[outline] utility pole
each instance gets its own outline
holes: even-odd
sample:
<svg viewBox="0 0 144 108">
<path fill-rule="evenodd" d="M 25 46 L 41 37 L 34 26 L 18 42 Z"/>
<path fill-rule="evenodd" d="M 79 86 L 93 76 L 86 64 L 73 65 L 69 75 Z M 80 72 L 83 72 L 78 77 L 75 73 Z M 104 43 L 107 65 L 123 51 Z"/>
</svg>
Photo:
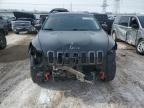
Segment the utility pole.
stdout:
<svg viewBox="0 0 144 108">
<path fill-rule="evenodd" d="M 70 9 L 72 12 L 73 8 L 73 5 L 71 1 L 70 5 Z"/>
<path fill-rule="evenodd" d="M 108 5 L 107 2 L 107 0 L 103 0 L 103 1 L 102 9 L 103 13 L 106 13 L 106 9 Z"/>
<path fill-rule="evenodd" d="M 62 8 L 64 8 L 64 2 L 62 5 Z"/>
<path fill-rule="evenodd" d="M 120 0 L 115 0 L 115 6 L 114 10 L 115 8 L 115 13 L 116 15 L 120 13 Z"/>
</svg>

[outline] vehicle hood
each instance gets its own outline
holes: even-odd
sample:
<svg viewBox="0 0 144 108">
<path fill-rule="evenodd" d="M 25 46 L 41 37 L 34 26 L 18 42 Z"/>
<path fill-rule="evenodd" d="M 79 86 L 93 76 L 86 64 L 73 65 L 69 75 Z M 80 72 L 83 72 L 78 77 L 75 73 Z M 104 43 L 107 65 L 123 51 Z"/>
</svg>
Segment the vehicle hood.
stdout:
<svg viewBox="0 0 144 108">
<path fill-rule="evenodd" d="M 16 18 L 16 19 L 21 18 L 30 18 L 35 19 L 35 15 L 31 14 L 33 13 L 20 12 L 13 12 L 13 13 Z"/>
<path fill-rule="evenodd" d="M 47 31 L 41 30 L 38 35 L 38 39 L 42 50 L 46 53 L 48 51 L 92 51 L 101 50 L 106 51 L 108 46 L 108 37 L 106 33 L 103 30 L 94 32 L 95 31 Z"/>
</svg>

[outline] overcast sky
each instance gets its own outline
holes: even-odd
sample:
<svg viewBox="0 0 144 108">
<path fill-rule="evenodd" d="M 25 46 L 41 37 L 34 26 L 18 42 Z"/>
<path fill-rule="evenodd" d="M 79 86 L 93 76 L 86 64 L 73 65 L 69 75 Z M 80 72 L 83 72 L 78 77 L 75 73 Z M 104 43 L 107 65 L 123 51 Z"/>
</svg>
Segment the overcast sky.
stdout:
<svg viewBox="0 0 144 108">
<path fill-rule="evenodd" d="M 53 8 L 59 7 L 63 7 L 69 9 L 71 9 L 71 5 L 70 5 L 72 2 L 72 7 L 73 11 L 87 11 L 102 12 L 102 7 L 103 0 L 0 0 L 0 9 L 18 9 L 22 10 L 22 9 L 30 11 L 31 10 L 49 11 L 50 10 Z M 127 13 L 144 13 L 144 0 L 121 0 L 120 3 L 120 12 L 122 13 L 126 12 Z M 115 0 L 107 0 L 108 8 L 107 6 L 107 11 L 110 12 L 115 12 Z"/>
</svg>

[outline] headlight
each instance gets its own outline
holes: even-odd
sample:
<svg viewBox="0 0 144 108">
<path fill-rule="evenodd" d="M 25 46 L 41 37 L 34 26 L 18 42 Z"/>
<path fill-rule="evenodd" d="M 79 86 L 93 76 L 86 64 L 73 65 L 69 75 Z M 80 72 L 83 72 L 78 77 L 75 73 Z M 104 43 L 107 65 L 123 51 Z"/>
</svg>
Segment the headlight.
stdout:
<svg viewBox="0 0 144 108">
<path fill-rule="evenodd" d="M 35 64 L 40 64 L 42 62 L 43 58 L 43 51 L 39 50 L 38 51 L 35 47 L 31 46 L 30 51 L 31 56 L 35 59 L 34 60 Z"/>
<path fill-rule="evenodd" d="M 117 43 L 115 41 L 115 44 L 112 49 L 108 51 L 108 54 L 114 54 L 116 52 L 117 48 Z"/>
</svg>

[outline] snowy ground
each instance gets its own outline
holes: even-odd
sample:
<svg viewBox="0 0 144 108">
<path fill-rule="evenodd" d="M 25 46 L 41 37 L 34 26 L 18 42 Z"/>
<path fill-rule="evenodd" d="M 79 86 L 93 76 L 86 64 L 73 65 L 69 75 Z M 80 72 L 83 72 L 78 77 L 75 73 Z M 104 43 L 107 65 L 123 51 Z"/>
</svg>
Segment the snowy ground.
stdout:
<svg viewBox="0 0 144 108">
<path fill-rule="evenodd" d="M 122 42 L 118 42 L 117 61 L 117 73 L 115 79 L 111 82 L 107 83 L 103 83 L 98 81 L 93 85 L 89 84 L 83 84 L 77 81 L 71 81 L 51 82 L 41 85 L 40 86 L 32 82 L 30 77 L 29 62 L 27 51 L 28 44 L 34 36 L 22 34 L 23 35 L 16 35 L 12 33 L 7 37 L 8 43 L 8 47 L 4 50 L 0 50 L 0 108 L 144 108 L 144 61 L 143 56 L 136 54 L 135 48 Z"/>
</svg>

